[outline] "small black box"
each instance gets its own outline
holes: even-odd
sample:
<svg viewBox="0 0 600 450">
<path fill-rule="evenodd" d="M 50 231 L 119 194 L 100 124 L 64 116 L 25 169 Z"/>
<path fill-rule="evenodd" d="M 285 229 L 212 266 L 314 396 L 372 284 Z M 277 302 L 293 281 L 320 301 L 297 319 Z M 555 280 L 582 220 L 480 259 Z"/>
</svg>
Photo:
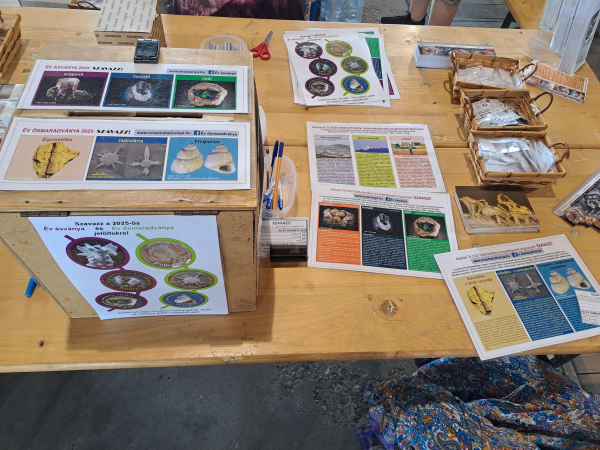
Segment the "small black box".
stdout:
<svg viewBox="0 0 600 450">
<path fill-rule="evenodd" d="M 134 63 L 158 63 L 160 47 L 160 41 L 152 39 L 138 39 L 136 46 L 134 57 Z"/>
</svg>

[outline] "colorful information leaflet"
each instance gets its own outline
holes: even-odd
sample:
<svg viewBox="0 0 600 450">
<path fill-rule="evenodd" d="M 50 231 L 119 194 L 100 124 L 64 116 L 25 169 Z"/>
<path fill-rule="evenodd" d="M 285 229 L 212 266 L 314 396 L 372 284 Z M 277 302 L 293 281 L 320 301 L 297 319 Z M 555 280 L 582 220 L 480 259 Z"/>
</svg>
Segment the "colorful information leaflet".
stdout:
<svg viewBox="0 0 600 450">
<path fill-rule="evenodd" d="M 248 71 L 246 66 L 218 66 L 179 64 L 142 64 L 94 61 L 72 61 L 38 60 L 35 64 L 18 105 L 19 109 L 31 109 L 84 110 L 164 112 L 173 111 L 193 111 L 219 113 L 248 113 Z"/>
<path fill-rule="evenodd" d="M 583 323 L 577 300 L 577 291 L 598 292 L 600 287 L 570 243 L 564 235 L 554 236 L 487 247 L 483 247 L 436 255 L 435 257 L 480 358 L 484 360 L 571 341 L 600 334 L 600 327 Z"/>
<path fill-rule="evenodd" d="M 242 122 L 227 123 L 223 122 L 128 120 L 93 120 L 39 119 L 15 117 L 4 141 L 0 158 L 0 190 L 76 190 L 86 189 L 109 190 L 170 189 L 232 190 L 250 188 L 250 124 Z"/>
<path fill-rule="evenodd" d="M 216 216 L 183 216 L 139 215 L 135 216 L 94 216 L 30 218 L 48 250 L 67 277 L 93 308 L 101 319 L 171 315 L 227 314 L 228 310 L 221 259 Z"/>
<path fill-rule="evenodd" d="M 431 137 L 427 125 L 397 124 L 347 124 L 307 122 L 307 135 L 311 182 L 312 186 L 319 183 L 394 189 L 398 188 L 432 192 L 446 192 Z"/>
<path fill-rule="evenodd" d="M 448 194 L 435 193 L 419 194 L 412 191 L 392 190 L 381 190 L 316 184 L 313 190 L 309 260 L 309 266 L 314 267 L 361 271 L 442 279 L 434 255 L 457 250 L 450 198 Z"/>
</svg>

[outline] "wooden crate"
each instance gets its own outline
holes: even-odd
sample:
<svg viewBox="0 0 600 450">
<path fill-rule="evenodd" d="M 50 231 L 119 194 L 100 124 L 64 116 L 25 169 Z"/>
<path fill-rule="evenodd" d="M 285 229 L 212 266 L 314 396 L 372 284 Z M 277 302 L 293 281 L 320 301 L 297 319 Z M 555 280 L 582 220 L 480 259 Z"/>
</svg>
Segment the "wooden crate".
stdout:
<svg viewBox="0 0 600 450">
<path fill-rule="evenodd" d="M 525 81 L 534 74 L 537 67 L 534 63 L 530 63 L 522 67 L 521 61 L 516 59 L 494 56 L 454 51 L 451 53 L 453 96 L 456 100 L 459 97 L 461 89 L 507 89 L 503 87 L 490 86 L 458 80 L 458 69 L 463 69 L 472 64 L 480 63 L 485 67 L 502 69 L 510 72 L 513 77 L 518 77 L 522 84 L 522 89 L 525 89 Z M 534 67 L 534 70 L 525 77 L 524 70 L 529 67 Z"/>
<path fill-rule="evenodd" d="M 1 16 L 5 24 L 11 25 L 0 45 L 0 77 L 14 58 L 21 45 L 21 27 L 20 29 L 21 16 L 17 14 L 15 15 L 5 14 Z"/>
<path fill-rule="evenodd" d="M 251 166 L 251 188 L 246 190 L 219 191 L 193 190 L 96 191 L 92 190 L 70 191 L 4 191 L 0 197 L 0 240 L 15 258 L 49 295 L 73 318 L 97 317 L 96 313 L 69 280 L 48 251 L 27 216 L 71 214 L 71 216 L 84 215 L 181 214 L 216 214 L 221 250 L 225 285 L 230 312 L 251 311 L 256 310 L 257 278 L 257 240 L 260 197 L 258 160 L 259 144 L 257 138 L 253 68 L 253 58 L 250 52 L 226 52 L 186 49 L 163 49 L 158 63 L 244 65 L 249 67 L 248 84 L 250 112 L 246 114 L 204 114 L 196 120 L 250 122 L 251 130 L 249 162 Z M 134 49 L 127 47 L 58 45 L 41 46 L 39 59 L 133 62 Z M 73 117 L 74 111 L 18 110 L 14 114 L 26 117 L 63 118 Z M 125 116 L 108 115 L 100 118 L 115 120 L 149 120 L 163 123 L 180 118 L 136 117 L 134 112 Z M 76 117 L 80 119 L 99 119 L 98 115 L 85 114 L 77 110 Z M 169 111 L 168 115 L 173 116 L 175 112 Z"/>
<path fill-rule="evenodd" d="M 542 117 L 542 114 L 549 109 L 553 101 L 553 95 L 548 92 L 544 92 L 532 99 L 530 92 L 526 90 L 505 89 L 501 90 L 476 90 L 466 89 L 460 91 L 460 101 L 461 105 L 460 112 L 464 127 L 467 134 L 472 130 L 489 131 L 514 131 L 518 130 L 529 131 L 543 131 L 548 128 Z M 528 124 L 524 125 L 498 126 L 480 126 L 474 116 L 472 103 L 484 99 L 484 98 L 495 99 L 512 106 L 528 120 Z M 535 102 L 537 100 L 544 95 L 548 95 L 550 99 L 549 103 L 544 109 L 540 110 Z"/>
<path fill-rule="evenodd" d="M 477 179 L 479 185 L 514 185 L 521 186 L 525 188 L 535 188 L 545 186 L 550 184 L 557 180 L 566 176 L 566 171 L 561 163 L 564 159 L 568 159 L 570 155 L 570 150 L 567 144 L 563 142 L 551 143 L 548 138 L 545 132 L 527 131 L 478 131 L 472 130 L 469 134 L 469 155 L 474 168 Z M 514 137 L 525 138 L 534 141 L 541 141 L 548 147 L 552 149 L 558 145 L 562 145 L 566 149 L 556 163 L 557 172 L 545 173 L 530 173 L 490 172 L 488 171 L 482 158 L 479 154 L 479 149 L 476 139 L 479 137 L 494 137 L 501 138 Z"/>
</svg>

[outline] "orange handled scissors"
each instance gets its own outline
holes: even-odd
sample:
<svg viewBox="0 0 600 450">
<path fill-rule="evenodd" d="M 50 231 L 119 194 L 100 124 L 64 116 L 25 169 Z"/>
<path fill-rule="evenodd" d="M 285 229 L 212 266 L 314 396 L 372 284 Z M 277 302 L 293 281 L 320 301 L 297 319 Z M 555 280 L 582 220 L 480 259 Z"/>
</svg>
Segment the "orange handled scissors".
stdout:
<svg viewBox="0 0 600 450">
<path fill-rule="evenodd" d="M 264 42 L 250 50 L 253 54 L 253 57 L 256 58 L 260 57 L 263 60 L 268 60 L 272 57 L 269 51 L 269 43 L 273 34 L 272 30 L 268 35 Z"/>
</svg>

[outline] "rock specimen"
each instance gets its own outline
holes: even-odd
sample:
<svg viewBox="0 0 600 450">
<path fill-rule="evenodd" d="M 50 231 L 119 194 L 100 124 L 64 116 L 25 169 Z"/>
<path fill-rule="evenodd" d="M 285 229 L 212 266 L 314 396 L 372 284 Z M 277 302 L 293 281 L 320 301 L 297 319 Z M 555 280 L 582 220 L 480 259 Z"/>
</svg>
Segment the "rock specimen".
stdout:
<svg viewBox="0 0 600 450">
<path fill-rule="evenodd" d="M 489 291 L 479 286 L 475 286 L 467 291 L 467 295 L 468 295 L 471 302 L 478 310 L 481 314 L 486 315 L 490 315 L 492 311 L 494 295 L 496 294 L 492 291 Z"/>
<path fill-rule="evenodd" d="M 204 161 L 202 154 L 195 144 L 188 144 L 181 150 L 180 150 L 171 164 L 170 169 L 173 173 L 182 174 L 193 172 L 201 168 Z"/>
<path fill-rule="evenodd" d="M 437 237 L 440 230 L 441 226 L 438 222 L 431 218 L 422 216 L 418 218 L 414 223 L 415 230 L 420 237 Z"/>
<path fill-rule="evenodd" d="M 226 89 L 214 83 L 202 82 L 191 87 L 188 91 L 188 98 L 191 104 L 201 107 L 204 106 L 217 106 L 221 104 L 227 95 L 228 93 Z"/>
<path fill-rule="evenodd" d="M 226 174 L 232 173 L 236 171 L 235 162 L 234 164 L 233 156 L 224 144 L 219 144 L 206 158 L 205 166 L 209 169 L 215 171 Z"/>
<path fill-rule="evenodd" d="M 55 142 L 42 145 L 38 147 L 33 156 L 33 167 L 39 178 L 50 178 L 65 166 L 69 162 L 79 155 L 80 153 L 69 148 L 61 142 Z"/>
<path fill-rule="evenodd" d="M 78 78 L 59 78 L 55 86 L 48 89 L 46 93 L 46 97 L 53 99 L 58 102 L 78 104 L 76 103 L 83 103 L 91 101 L 94 98 L 86 91 L 77 89 L 79 85 L 80 81 Z"/>
</svg>

